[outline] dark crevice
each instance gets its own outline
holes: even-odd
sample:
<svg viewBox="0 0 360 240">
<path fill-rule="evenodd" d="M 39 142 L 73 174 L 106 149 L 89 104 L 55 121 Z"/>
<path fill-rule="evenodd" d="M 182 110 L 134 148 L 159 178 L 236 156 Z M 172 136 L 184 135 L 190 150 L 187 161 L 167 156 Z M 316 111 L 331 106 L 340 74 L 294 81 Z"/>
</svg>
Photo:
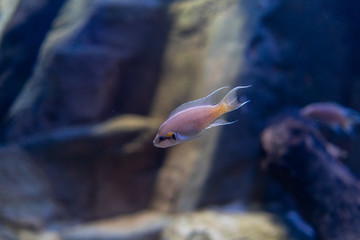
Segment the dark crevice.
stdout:
<svg viewBox="0 0 360 240">
<path fill-rule="evenodd" d="M 32 12 L 29 6 L 22 2 L 21 2 L 8 24 L 1 40 L 0 47 L 0 122 L 3 121 L 5 116 L 26 82 L 33 73 L 34 66 L 39 53 L 40 48 L 46 36 L 52 25 L 52 23 L 56 17 L 58 12 L 64 3 L 64 0 L 47 0 L 43 2 L 41 7 Z M 25 15 L 22 21 L 17 21 L 16 18 L 20 15 Z"/>
</svg>

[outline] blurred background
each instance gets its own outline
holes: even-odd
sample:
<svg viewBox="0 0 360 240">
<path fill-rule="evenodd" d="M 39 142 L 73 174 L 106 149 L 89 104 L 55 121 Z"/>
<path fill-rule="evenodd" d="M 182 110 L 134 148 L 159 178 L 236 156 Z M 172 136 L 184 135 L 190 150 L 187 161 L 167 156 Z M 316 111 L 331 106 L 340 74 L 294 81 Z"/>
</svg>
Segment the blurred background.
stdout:
<svg viewBox="0 0 360 240">
<path fill-rule="evenodd" d="M 260 136 L 270 119 L 286 109 L 298 109 L 314 102 L 336 102 L 354 110 L 360 110 L 360 2 L 352 0 L 347 1 L 325 0 L 316 1 L 280 0 L 0 0 L 0 239 L 21 240 L 39 239 L 46 240 L 152 240 L 207 240 L 238 239 L 255 240 L 316 239 L 316 228 L 302 219 L 292 197 L 280 184 L 261 169 L 262 150 Z M 251 103 L 227 115 L 228 120 L 240 120 L 235 124 L 209 130 L 199 139 L 166 149 L 154 148 L 152 141 L 160 125 L 174 108 L 185 102 L 205 96 L 222 86 L 249 85 L 253 87 L 239 91 L 239 99 L 251 99 Z M 348 152 L 344 163 L 356 177 L 360 172 L 360 137 L 349 138 L 341 134 L 337 138 Z"/>
</svg>

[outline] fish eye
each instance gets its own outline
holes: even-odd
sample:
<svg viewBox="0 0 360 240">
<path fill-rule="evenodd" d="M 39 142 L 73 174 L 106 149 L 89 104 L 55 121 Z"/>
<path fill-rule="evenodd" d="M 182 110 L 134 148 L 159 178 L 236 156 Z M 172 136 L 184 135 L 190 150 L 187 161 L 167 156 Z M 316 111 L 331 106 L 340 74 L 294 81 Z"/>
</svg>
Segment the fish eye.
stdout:
<svg viewBox="0 0 360 240">
<path fill-rule="evenodd" d="M 160 142 L 165 140 L 165 137 L 163 136 L 159 136 L 159 140 Z"/>
<path fill-rule="evenodd" d="M 172 135 L 172 139 L 176 140 L 176 137 L 174 133 Z"/>
</svg>

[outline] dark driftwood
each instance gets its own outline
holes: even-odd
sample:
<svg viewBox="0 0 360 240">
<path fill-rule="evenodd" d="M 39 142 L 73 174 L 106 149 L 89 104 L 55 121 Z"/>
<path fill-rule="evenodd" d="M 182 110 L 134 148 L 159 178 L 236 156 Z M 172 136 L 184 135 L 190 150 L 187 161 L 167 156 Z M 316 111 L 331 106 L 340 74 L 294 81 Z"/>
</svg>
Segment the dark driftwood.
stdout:
<svg viewBox="0 0 360 240">
<path fill-rule="evenodd" d="M 320 240 L 360 240 L 360 186 L 359 182 L 346 167 L 340 162 L 336 160 L 327 152 L 326 147 L 327 143 L 319 132 L 307 122 L 297 117 L 288 116 L 281 119 L 276 123 L 265 129 L 262 135 L 262 143 L 266 156 L 263 162 L 263 167 L 287 189 L 291 193 L 298 205 L 301 214 L 314 228 Z"/>
</svg>

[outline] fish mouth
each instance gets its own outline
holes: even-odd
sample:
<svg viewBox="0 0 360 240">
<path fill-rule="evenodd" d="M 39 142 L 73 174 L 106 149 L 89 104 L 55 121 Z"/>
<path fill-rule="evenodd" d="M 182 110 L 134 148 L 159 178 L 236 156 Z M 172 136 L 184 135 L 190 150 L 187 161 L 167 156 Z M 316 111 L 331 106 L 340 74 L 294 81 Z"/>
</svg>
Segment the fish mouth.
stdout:
<svg viewBox="0 0 360 240">
<path fill-rule="evenodd" d="M 154 140 L 153 141 L 153 145 L 156 147 L 161 148 L 165 148 L 168 146 L 158 143 L 160 142 L 155 141 L 157 140 L 157 137 L 156 136 Z"/>
<path fill-rule="evenodd" d="M 156 141 L 157 137 L 155 137 L 155 139 L 153 141 L 153 145 L 156 147 L 162 148 L 164 147 L 160 146 L 160 144 Z"/>
<path fill-rule="evenodd" d="M 157 143 L 156 142 L 156 137 L 153 141 L 153 145 L 156 147 L 158 147 Z"/>
<path fill-rule="evenodd" d="M 168 146 L 164 146 L 159 144 L 154 141 L 153 140 L 153 145 L 156 147 L 161 148 L 165 148 Z"/>
</svg>

